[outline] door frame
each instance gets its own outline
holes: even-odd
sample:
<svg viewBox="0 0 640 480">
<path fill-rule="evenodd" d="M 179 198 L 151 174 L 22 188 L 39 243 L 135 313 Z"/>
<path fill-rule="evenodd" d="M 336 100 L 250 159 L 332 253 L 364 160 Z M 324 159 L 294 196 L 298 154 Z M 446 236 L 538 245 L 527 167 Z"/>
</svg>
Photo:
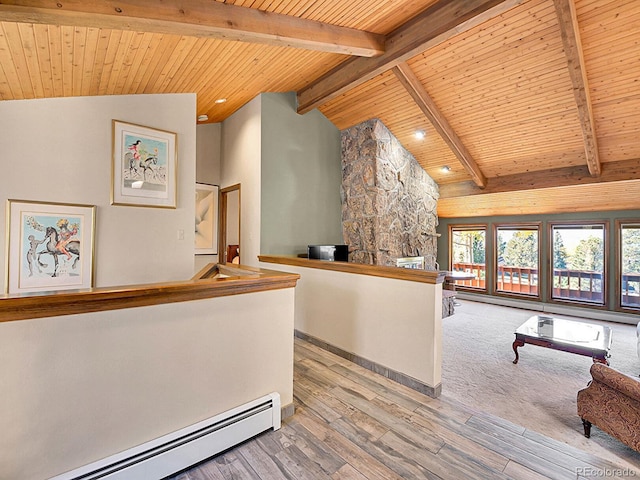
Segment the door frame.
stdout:
<svg viewBox="0 0 640 480">
<path fill-rule="evenodd" d="M 218 263 L 225 264 L 227 254 L 226 250 L 227 236 L 227 220 L 228 214 L 227 210 L 228 202 L 228 194 L 237 191 L 238 193 L 238 242 L 241 243 L 241 224 L 240 220 L 241 216 L 241 186 L 239 183 L 220 189 L 219 214 L 219 229 L 218 248 L 219 254 L 218 259 Z M 240 258 L 242 258 L 242 251 L 240 251 Z"/>
</svg>

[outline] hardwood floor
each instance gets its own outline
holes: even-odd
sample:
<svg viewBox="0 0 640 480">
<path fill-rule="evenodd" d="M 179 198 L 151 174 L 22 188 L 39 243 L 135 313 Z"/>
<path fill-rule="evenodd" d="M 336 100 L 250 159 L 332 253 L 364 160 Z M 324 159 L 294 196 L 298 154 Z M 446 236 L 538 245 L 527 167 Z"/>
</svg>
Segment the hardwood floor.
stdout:
<svg viewBox="0 0 640 480">
<path fill-rule="evenodd" d="M 449 400 L 433 399 L 387 379 L 301 340 L 295 339 L 294 389 L 295 415 L 284 421 L 281 430 L 267 432 L 191 469 L 173 477 L 172 480 L 287 479 L 330 480 L 465 479 L 574 479 L 611 477 L 638 478 L 640 473 L 625 471 L 622 467 L 491 415 L 480 412 Z"/>
</svg>

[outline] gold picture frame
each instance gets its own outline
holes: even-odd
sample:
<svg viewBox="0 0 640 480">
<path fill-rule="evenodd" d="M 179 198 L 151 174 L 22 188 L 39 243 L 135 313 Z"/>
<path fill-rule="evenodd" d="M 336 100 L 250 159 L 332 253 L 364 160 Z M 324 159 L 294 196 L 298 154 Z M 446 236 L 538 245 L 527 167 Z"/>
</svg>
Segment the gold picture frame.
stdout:
<svg viewBox="0 0 640 480">
<path fill-rule="evenodd" d="M 94 281 L 95 205 L 51 203 L 9 199 L 7 203 L 6 216 L 7 220 L 6 267 L 5 293 L 14 294 L 75 289 L 84 289 L 93 287 Z"/>
<path fill-rule="evenodd" d="M 177 134 L 172 132 L 124 122 L 113 119 L 112 124 L 113 147 L 112 158 L 112 174 L 111 205 L 118 205 L 169 208 L 176 208 L 177 162 Z"/>
</svg>

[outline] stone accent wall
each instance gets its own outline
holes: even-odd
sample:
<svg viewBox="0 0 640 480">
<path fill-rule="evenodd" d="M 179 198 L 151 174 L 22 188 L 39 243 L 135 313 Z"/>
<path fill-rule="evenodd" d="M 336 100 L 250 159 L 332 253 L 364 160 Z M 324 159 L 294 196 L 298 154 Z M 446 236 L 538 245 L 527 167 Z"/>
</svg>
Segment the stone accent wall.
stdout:
<svg viewBox="0 0 640 480">
<path fill-rule="evenodd" d="M 455 313 L 455 293 L 450 290 L 442 289 L 442 318 L 449 317 Z"/>
<path fill-rule="evenodd" d="M 394 266 L 397 257 L 425 256 L 427 270 L 435 268 L 437 248 L 436 239 L 438 186 L 410 154 L 389 131 L 380 120 L 374 119 L 342 131 L 342 222 L 344 242 L 349 245 L 350 261 L 357 263 Z"/>
</svg>

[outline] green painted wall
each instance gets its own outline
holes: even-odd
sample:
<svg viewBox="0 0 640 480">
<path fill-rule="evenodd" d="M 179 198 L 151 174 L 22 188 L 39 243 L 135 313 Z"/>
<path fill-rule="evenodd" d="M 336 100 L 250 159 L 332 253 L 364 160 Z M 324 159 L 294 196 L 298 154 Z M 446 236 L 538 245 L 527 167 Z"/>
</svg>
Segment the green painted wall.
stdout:
<svg viewBox="0 0 640 480">
<path fill-rule="evenodd" d="M 286 255 L 306 253 L 308 244 L 343 244 L 342 234 L 340 189 L 341 185 L 341 132 L 318 111 L 314 110 L 304 115 L 296 114 L 297 102 L 295 93 L 268 93 L 261 96 L 262 108 L 261 217 L 261 253 Z"/>
<path fill-rule="evenodd" d="M 640 219 L 640 210 L 628 210 L 624 211 L 590 212 L 581 212 L 551 215 L 533 215 L 499 216 L 464 218 L 439 218 L 439 225 L 436 231 L 442 235 L 438 240 L 438 249 L 437 260 L 441 269 L 448 269 L 449 239 L 449 225 L 458 225 L 487 224 L 486 248 L 487 282 L 490 291 L 494 281 L 494 260 L 493 255 L 494 247 L 493 228 L 495 224 L 514 223 L 532 223 L 541 222 L 541 235 L 540 240 L 541 256 L 539 282 L 542 303 L 548 302 L 549 262 L 549 249 L 548 226 L 549 222 L 594 221 L 609 221 L 608 238 L 608 260 L 607 271 L 608 275 L 607 292 L 608 297 L 607 310 L 614 310 L 616 305 L 615 288 L 615 223 L 616 219 Z"/>
</svg>

